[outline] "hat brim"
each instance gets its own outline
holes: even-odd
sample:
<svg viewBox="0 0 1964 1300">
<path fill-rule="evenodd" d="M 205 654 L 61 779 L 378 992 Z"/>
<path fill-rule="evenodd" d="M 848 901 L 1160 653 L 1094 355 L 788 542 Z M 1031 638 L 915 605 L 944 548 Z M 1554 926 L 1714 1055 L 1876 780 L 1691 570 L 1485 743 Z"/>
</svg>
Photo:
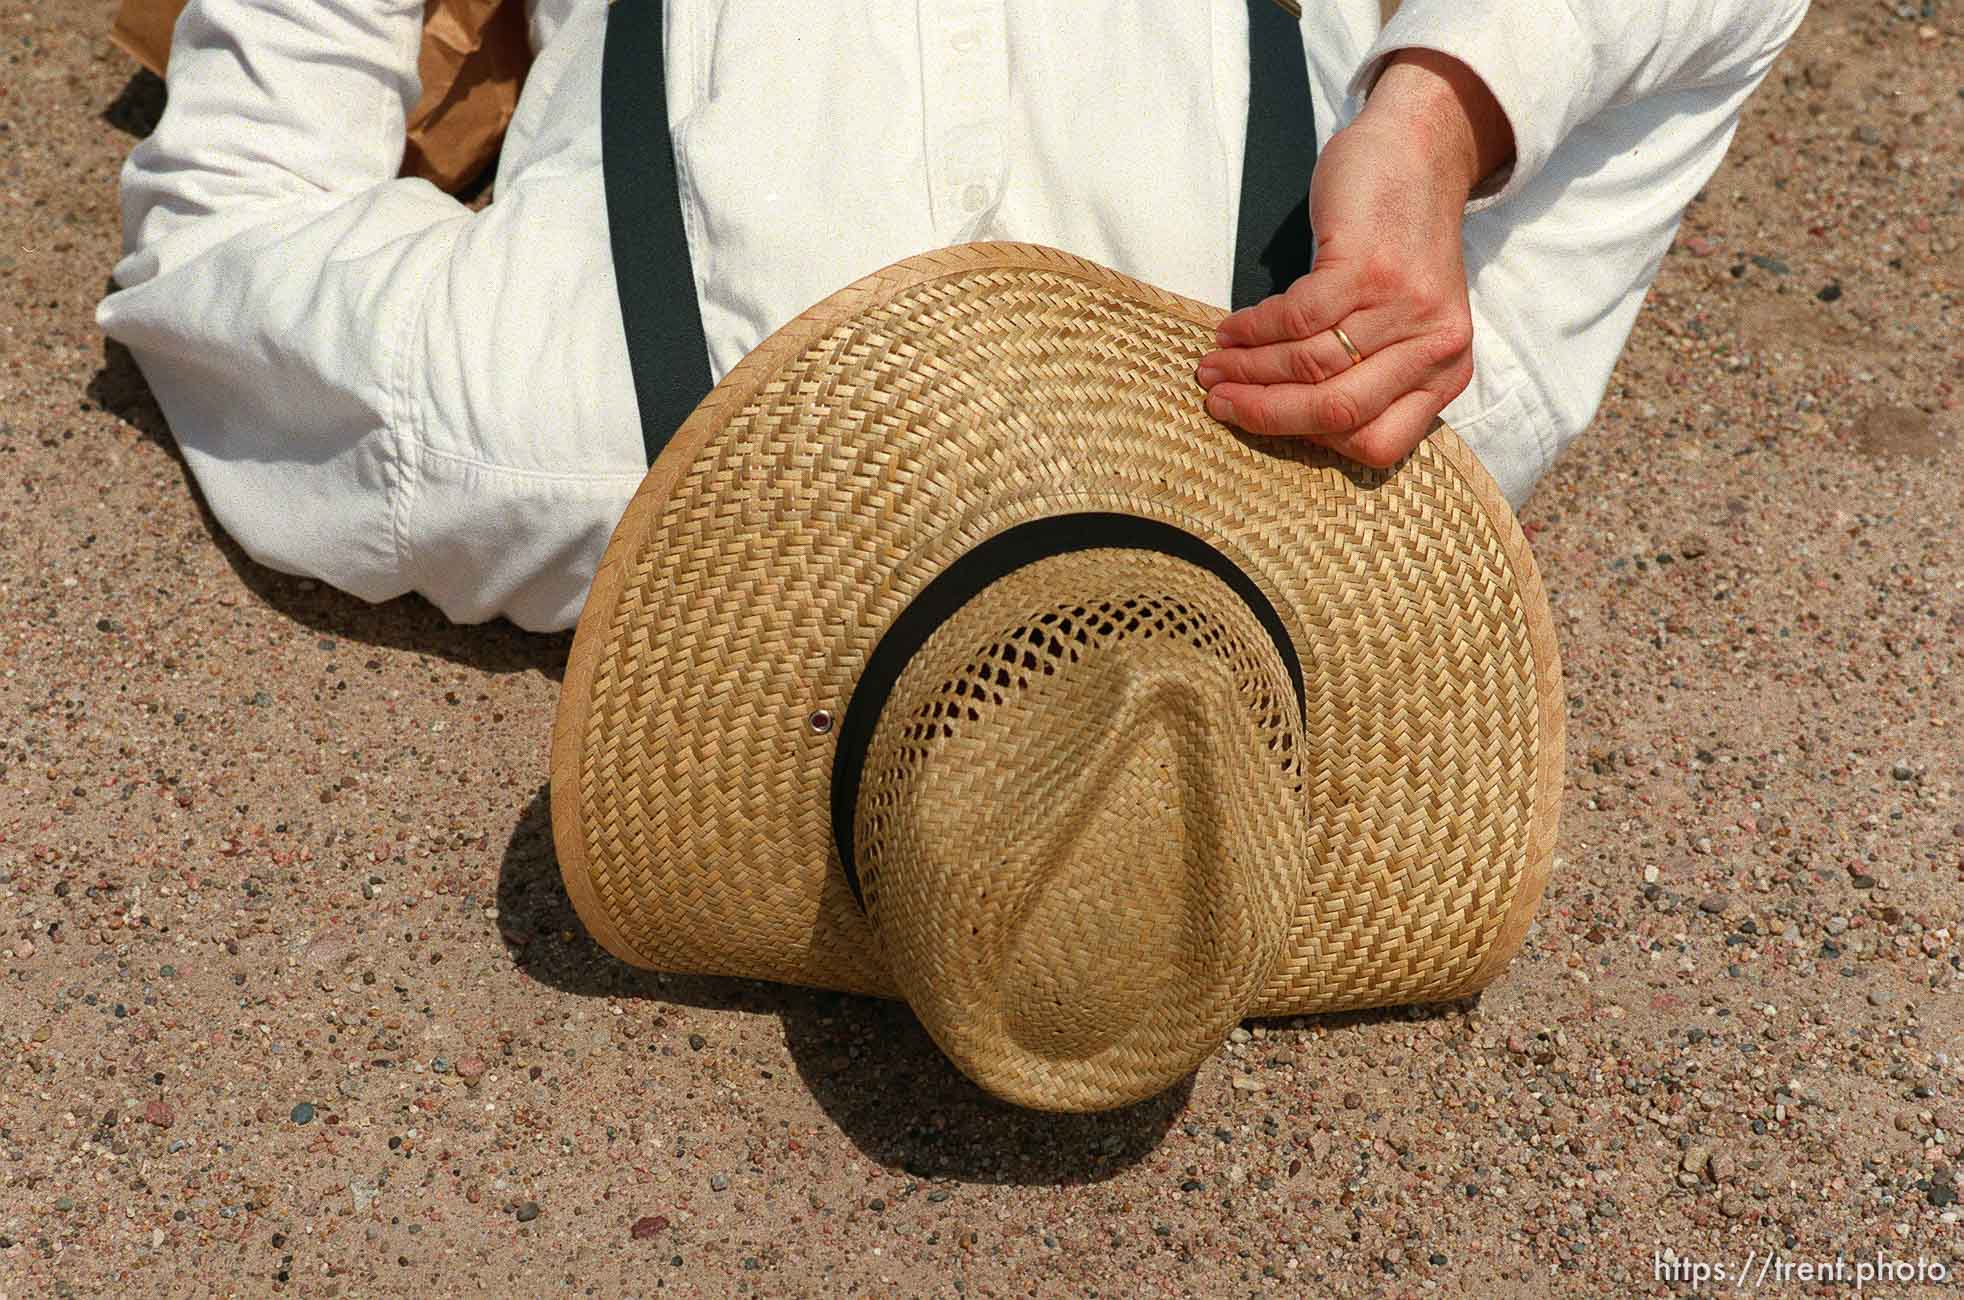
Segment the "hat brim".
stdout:
<svg viewBox="0 0 1964 1300">
<path fill-rule="evenodd" d="M 1276 1015 L 1452 998 L 1476 991 L 1501 972 L 1523 940 L 1553 859 L 1563 757 L 1560 672 L 1548 604 L 1522 532 L 1494 481 L 1458 436 L 1442 426 L 1396 468 L 1368 471 L 1302 440 L 1256 438 L 1207 417 L 1192 373 L 1225 313 L 1051 248 L 1001 243 L 961 245 L 906 259 L 836 292 L 770 336 L 726 375 L 666 445 L 615 529 L 578 623 L 556 715 L 551 758 L 552 827 L 565 885 L 586 929 L 609 951 L 634 965 L 896 996 L 839 864 L 828 799 L 836 719 L 878 638 L 933 576 L 981 540 L 1033 518 L 1085 511 L 1137 513 L 1183 527 L 1234 557 L 1283 615 L 1305 673 L 1310 826 L 1289 943 L 1253 1014 Z"/>
</svg>

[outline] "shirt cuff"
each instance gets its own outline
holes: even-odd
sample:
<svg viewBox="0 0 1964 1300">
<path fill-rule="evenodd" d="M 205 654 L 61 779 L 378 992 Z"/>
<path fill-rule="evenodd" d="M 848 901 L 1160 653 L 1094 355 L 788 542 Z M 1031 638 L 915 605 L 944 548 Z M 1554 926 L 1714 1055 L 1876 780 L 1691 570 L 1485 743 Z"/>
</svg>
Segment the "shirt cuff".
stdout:
<svg viewBox="0 0 1964 1300">
<path fill-rule="evenodd" d="M 1465 209 L 1469 214 L 1502 203 L 1527 186 L 1540 172 L 1570 129 L 1592 110 L 1584 101 L 1594 60 L 1593 47 L 1564 0 L 1407 0 L 1385 25 L 1349 82 L 1346 93 L 1360 103 L 1392 55 L 1402 49 L 1423 48 L 1460 60 L 1483 81 L 1498 103 L 1513 130 L 1515 160 L 1476 185 Z"/>
</svg>

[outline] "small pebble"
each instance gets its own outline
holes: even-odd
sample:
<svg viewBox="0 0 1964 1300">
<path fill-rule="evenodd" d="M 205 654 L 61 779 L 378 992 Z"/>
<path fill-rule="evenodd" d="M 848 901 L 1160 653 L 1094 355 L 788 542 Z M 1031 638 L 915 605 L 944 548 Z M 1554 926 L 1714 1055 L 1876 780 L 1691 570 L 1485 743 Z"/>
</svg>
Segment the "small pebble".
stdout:
<svg viewBox="0 0 1964 1300">
<path fill-rule="evenodd" d="M 297 1125 L 305 1125 L 312 1122 L 315 1117 L 315 1107 L 312 1103 L 302 1102 L 294 1106 L 290 1112 L 290 1119 Z"/>
<path fill-rule="evenodd" d="M 1729 898 L 1720 894 L 1713 894 L 1705 897 L 1698 903 L 1699 910 L 1708 914 L 1721 914 L 1726 911 L 1730 904 Z"/>
<path fill-rule="evenodd" d="M 523 1223 L 530 1222 L 539 1217 L 540 1207 L 536 1201 L 527 1201 L 519 1206 L 515 1213 L 516 1221 Z"/>
<path fill-rule="evenodd" d="M 719 1173 L 712 1176 L 709 1181 L 711 1190 L 719 1192 L 726 1190 L 729 1186 L 729 1180 L 726 1175 Z"/>
<path fill-rule="evenodd" d="M 630 1229 L 630 1237 L 635 1241 L 646 1240 L 669 1228 L 669 1222 L 664 1216 L 650 1215 L 635 1220 Z"/>
</svg>

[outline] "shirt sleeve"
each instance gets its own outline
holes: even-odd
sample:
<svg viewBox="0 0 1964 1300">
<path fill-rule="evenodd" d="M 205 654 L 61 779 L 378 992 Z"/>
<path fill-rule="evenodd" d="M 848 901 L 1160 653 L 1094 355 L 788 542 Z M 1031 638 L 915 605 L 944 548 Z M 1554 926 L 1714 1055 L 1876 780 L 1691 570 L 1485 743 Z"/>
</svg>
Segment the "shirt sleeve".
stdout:
<svg viewBox="0 0 1964 1300">
<path fill-rule="evenodd" d="M 570 149 L 508 181 L 505 163 L 562 146 L 533 89 L 542 64 L 569 65 L 571 50 L 542 51 L 501 170 L 498 200 L 476 213 L 425 181 L 397 177 L 414 100 L 425 0 L 191 0 L 174 32 L 165 115 L 122 170 L 124 254 L 97 321 L 135 356 L 216 519 L 253 560 L 283 572 L 312 576 L 372 602 L 418 590 L 461 623 L 505 615 L 529 629 L 571 625 L 613 523 L 643 473 L 616 312 L 590 310 L 616 296 L 605 248 L 597 158 L 572 158 Z M 596 29 L 604 5 L 580 8 L 581 26 Z"/>
<path fill-rule="evenodd" d="M 1609 109 L 1664 92 L 1757 83 L 1803 18 L 1807 0 L 1648 0 L 1642 3 L 1607 3 L 1600 0 L 1405 0 L 1369 48 L 1348 85 L 1351 96 L 1366 95 L 1389 57 L 1402 48 L 1427 48 L 1458 59 L 1479 75 L 1499 103 L 1514 132 L 1514 162 L 1475 191 L 1468 212 L 1500 204 L 1517 195 L 1539 174 L 1564 139 L 1580 124 Z"/>
<path fill-rule="evenodd" d="M 113 273 L 119 287 L 97 310 L 104 333 L 130 347 L 218 521 L 254 559 L 276 569 L 319 577 L 374 601 L 398 594 L 392 499 L 398 465 L 391 442 L 391 420 L 413 284 L 428 277 L 468 210 L 426 182 L 395 179 L 406 143 L 405 117 L 416 96 L 423 0 L 191 0 L 176 26 L 167 74 L 167 107 L 155 131 L 135 147 L 121 174 L 125 254 Z"/>
</svg>

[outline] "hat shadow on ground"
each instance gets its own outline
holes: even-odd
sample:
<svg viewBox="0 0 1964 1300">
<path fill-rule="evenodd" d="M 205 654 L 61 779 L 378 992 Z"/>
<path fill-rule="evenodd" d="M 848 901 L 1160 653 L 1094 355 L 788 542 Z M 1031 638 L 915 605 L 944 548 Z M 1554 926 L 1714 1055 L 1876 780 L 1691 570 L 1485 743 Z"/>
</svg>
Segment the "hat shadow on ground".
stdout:
<svg viewBox="0 0 1964 1300">
<path fill-rule="evenodd" d="M 1191 1074 L 1154 1098 L 1117 1110 L 1088 1114 L 1056 1114 L 1015 1107 L 983 1091 L 948 1060 L 904 1002 L 736 978 L 657 973 L 630 966 L 605 951 L 586 933 L 563 886 L 552 840 L 549 789 L 542 787 L 518 819 L 502 860 L 497 896 L 500 931 L 515 967 L 560 992 L 718 1011 L 740 1011 L 778 1017 L 794 1067 L 818 1104 L 863 1155 L 885 1168 L 921 1177 L 985 1184 L 1069 1185 L 1105 1181 L 1151 1154 L 1186 1110 L 1195 1079 Z M 1328 1027 L 1462 1014 L 1468 1000 L 1434 1007 L 1399 1007 L 1272 1021 L 1277 1028 L 1318 1022 Z M 854 1055 L 857 1043 L 876 1045 Z"/>
<path fill-rule="evenodd" d="M 571 633 L 529 633 L 502 619 L 475 625 L 456 624 L 421 596 L 410 594 L 376 605 L 317 581 L 279 572 L 254 562 L 224 530 L 207 503 L 130 351 L 113 340 L 104 340 L 103 362 L 84 390 L 89 399 L 133 428 L 142 439 L 162 449 L 175 463 L 209 537 L 243 585 L 258 601 L 322 636 L 376 647 L 427 655 L 496 675 L 535 670 L 555 682 L 562 677 L 571 642 Z"/>
<path fill-rule="evenodd" d="M 717 1011 L 740 1011 L 778 1017 L 793 1064 L 814 1099 L 862 1154 L 883 1167 L 921 1177 L 989 1184 L 1070 1184 L 1102 1181 L 1150 1154 L 1186 1107 L 1193 1081 L 1191 1075 L 1155 1098 L 1105 1113 L 1057 1114 L 1028 1110 L 997 1100 L 958 1071 L 903 1002 L 737 978 L 658 973 L 630 966 L 608 953 L 586 934 L 563 887 L 552 841 L 548 791 L 543 787 L 523 811 L 504 855 L 498 888 L 499 925 L 514 964 L 527 975 L 563 992 Z"/>
</svg>

